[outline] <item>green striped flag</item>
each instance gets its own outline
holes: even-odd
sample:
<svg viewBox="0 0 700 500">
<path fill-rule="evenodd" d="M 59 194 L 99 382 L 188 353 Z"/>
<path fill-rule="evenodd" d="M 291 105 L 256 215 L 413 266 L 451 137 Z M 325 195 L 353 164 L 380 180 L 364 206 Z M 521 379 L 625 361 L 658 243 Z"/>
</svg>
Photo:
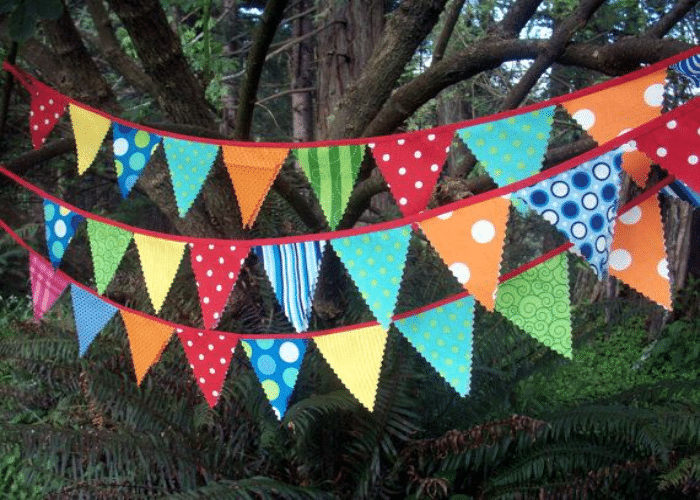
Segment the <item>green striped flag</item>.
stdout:
<svg viewBox="0 0 700 500">
<path fill-rule="evenodd" d="M 294 154 L 305 172 L 325 214 L 331 229 L 335 229 L 343 215 L 355 183 L 364 154 L 364 145 L 345 145 L 339 146 L 294 149 Z"/>
</svg>

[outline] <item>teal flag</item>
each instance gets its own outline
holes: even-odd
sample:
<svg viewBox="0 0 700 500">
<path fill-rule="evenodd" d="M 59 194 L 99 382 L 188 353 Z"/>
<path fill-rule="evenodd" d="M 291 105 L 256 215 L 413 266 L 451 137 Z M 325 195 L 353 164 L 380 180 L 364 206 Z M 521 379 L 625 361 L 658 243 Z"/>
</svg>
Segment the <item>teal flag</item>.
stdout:
<svg viewBox="0 0 700 500">
<path fill-rule="evenodd" d="M 219 146 L 211 144 L 194 142 L 167 137 L 163 138 L 163 144 L 172 182 L 177 205 L 180 217 L 184 217 L 198 195 L 215 160 L 219 150 Z"/>
</svg>

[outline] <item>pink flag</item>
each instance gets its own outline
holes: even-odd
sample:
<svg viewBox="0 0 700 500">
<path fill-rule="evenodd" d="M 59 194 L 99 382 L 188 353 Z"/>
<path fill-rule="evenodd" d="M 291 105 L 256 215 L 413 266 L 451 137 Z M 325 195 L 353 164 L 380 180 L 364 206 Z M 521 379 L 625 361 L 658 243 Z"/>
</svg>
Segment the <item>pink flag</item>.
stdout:
<svg viewBox="0 0 700 500">
<path fill-rule="evenodd" d="M 29 266 L 34 314 L 34 320 L 39 321 L 43 316 L 52 306 L 68 285 L 68 281 L 64 275 L 58 271 L 54 269 L 52 265 L 33 252 L 30 252 L 30 266 Z"/>
</svg>

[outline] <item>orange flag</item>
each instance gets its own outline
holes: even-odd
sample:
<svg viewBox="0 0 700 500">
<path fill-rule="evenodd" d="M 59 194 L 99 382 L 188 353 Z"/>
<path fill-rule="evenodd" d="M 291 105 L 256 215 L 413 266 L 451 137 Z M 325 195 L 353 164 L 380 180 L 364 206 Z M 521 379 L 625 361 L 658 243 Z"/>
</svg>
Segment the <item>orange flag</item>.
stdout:
<svg viewBox="0 0 700 500">
<path fill-rule="evenodd" d="M 609 259 L 609 273 L 626 283 L 653 301 L 671 310 L 671 289 L 668 271 L 668 264 L 662 220 L 657 196 L 652 197 L 618 216 Z"/>
<path fill-rule="evenodd" d="M 248 228 L 253 225 L 264 200 L 281 167 L 289 152 L 289 148 L 255 147 L 222 146 L 223 159 L 233 184 L 241 212 L 243 225 Z"/>
<path fill-rule="evenodd" d="M 173 332 L 173 328 L 165 324 L 136 314 L 121 310 L 120 312 L 126 328 L 130 344 L 137 382 L 140 385 L 149 368 L 159 359 Z"/>
<path fill-rule="evenodd" d="M 561 104 L 591 137 L 600 144 L 610 140 L 659 116 L 662 110 L 666 69 L 647 76 L 576 99 Z M 641 151 L 629 150 L 623 156 L 622 167 L 639 186 L 645 186 L 651 162 Z"/>
<path fill-rule="evenodd" d="M 484 306 L 492 311 L 494 307 L 510 201 L 501 197 L 496 197 L 486 201 L 437 216 L 419 223 L 425 235 L 460 283 Z"/>
</svg>

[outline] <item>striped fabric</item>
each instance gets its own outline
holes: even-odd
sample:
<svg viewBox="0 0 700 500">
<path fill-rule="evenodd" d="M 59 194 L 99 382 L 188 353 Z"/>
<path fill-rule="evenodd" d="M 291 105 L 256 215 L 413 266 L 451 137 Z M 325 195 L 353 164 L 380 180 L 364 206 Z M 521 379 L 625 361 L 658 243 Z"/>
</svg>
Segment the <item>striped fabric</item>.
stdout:
<svg viewBox="0 0 700 500">
<path fill-rule="evenodd" d="M 313 189 L 317 196 L 331 228 L 335 229 L 343 215 L 355 182 L 364 154 L 364 145 L 345 145 L 341 146 L 295 149 L 294 153 L 307 176 Z"/>
<path fill-rule="evenodd" d="M 39 321 L 52 306 L 68 285 L 68 281 L 63 274 L 53 268 L 50 264 L 33 252 L 30 252 L 29 257 L 30 263 L 29 267 L 32 295 L 34 315 L 34 320 Z"/>
<path fill-rule="evenodd" d="M 671 66 L 671 68 L 681 73 L 693 82 L 695 86 L 700 86 L 700 54 L 696 54 Z"/>
<path fill-rule="evenodd" d="M 262 258 L 263 264 L 274 290 L 278 301 L 297 332 L 302 332 L 308 330 L 308 321 L 311 311 L 314 292 L 319 273 L 321 258 L 326 242 L 318 241 L 256 247 L 255 251 L 258 256 Z"/>
</svg>

